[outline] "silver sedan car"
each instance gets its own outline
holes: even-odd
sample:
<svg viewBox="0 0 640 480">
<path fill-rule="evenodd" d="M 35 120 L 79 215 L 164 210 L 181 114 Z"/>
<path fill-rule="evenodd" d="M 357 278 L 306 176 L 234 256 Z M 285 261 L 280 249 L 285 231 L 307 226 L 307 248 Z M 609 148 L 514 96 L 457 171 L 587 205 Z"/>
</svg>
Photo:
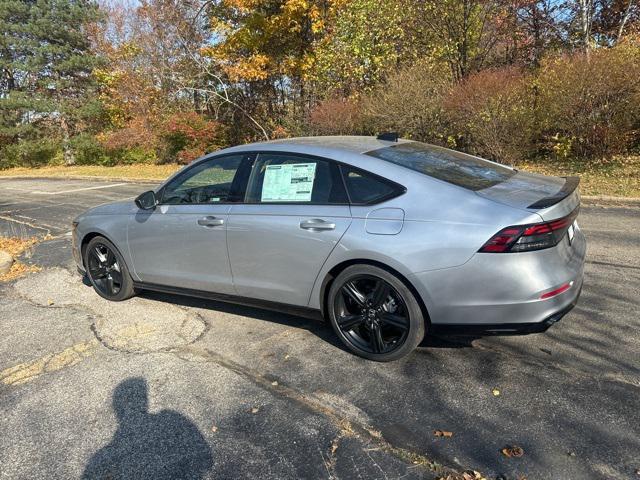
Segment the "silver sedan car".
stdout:
<svg viewBox="0 0 640 480">
<path fill-rule="evenodd" d="M 576 222 L 580 202 L 577 177 L 559 178 L 532 174 L 448 149 L 386 135 L 375 137 L 316 137 L 288 139 L 238 146 L 210 154 L 188 165 L 154 190 L 143 193 L 137 199 L 98 206 L 74 220 L 74 256 L 79 268 L 102 298 L 123 301 L 141 290 L 170 292 L 275 308 L 293 307 L 318 312 L 331 322 L 336 334 L 351 352 L 371 360 L 388 361 L 406 356 L 422 341 L 425 333 L 504 334 L 542 332 L 573 308 L 581 291 L 586 242 Z"/>
</svg>

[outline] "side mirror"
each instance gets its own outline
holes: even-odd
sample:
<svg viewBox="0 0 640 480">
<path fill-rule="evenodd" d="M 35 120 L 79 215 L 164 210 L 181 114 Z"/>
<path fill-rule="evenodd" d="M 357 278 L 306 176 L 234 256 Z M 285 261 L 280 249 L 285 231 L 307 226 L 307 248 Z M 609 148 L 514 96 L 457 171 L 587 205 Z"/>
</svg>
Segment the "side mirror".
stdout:
<svg viewBox="0 0 640 480">
<path fill-rule="evenodd" d="M 138 196 L 135 200 L 136 205 L 141 209 L 146 210 L 153 210 L 159 202 L 156 197 L 155 192 L 151 190 L 143 193 Z"/>
</svg>

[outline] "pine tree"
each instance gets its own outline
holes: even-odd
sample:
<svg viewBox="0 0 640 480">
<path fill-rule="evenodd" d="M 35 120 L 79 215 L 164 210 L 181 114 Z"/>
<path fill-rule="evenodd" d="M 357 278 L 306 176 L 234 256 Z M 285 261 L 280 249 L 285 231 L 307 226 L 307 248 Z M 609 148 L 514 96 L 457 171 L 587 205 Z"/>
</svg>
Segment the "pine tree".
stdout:
<svg viewBox="0 0 640 480">
<path fill-rule="evenodd" d="M 99 60 L 90 50 L 87 28 L 99 18 L 99 10 L 95 2 L 83 0 L 0 0 L 0 167 L 16 165 L 35 165 L 44 163 L 62 152 L 67 163 L 73 162 L 70 145 L 73 136 L 85 129 L 89 121 L 97 115 L 99 104 L 94 92 L 94 82 L 91 73 Z"/>
</svg>

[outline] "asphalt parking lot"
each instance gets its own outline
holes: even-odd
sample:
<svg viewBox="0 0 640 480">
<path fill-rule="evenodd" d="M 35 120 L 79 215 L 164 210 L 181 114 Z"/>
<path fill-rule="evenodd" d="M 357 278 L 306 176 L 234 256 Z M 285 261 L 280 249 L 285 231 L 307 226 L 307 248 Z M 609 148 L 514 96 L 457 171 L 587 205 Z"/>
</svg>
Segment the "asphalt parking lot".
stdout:
<svg viewBox="0 0 640 480">
<path fill-rule="evenodd" d="M 450 471 L 478 470 L 487 478 L 529 479 L 639 479 L 640 460 L 640 207 L 585 205 L 578 220 L 589 242 L 583 294 L 577 307 L 548 333 L 519 337 L 429 338 L 408 358 L 388 364 L 373 363 L 351 355 L 340 346 L 330 327 L 316 320 L 228 304 L 150 293 L 119 304 L 103 301 L 76 276 L 70 254 L 69 224 L 74 216 L 93 205 L 136 195 L 150 186 L 113 181 L 0 179 L 0 235 L 49 236 L 24 259 L 44 268 L 0 289 L 0 478 L 344 478 L 438 478 Z M 509 458 L 500 450 L 519 445 L 525 454 Z M 452 432 L 450 437 L 434 436 L 436 430 Z"/>
</svg>

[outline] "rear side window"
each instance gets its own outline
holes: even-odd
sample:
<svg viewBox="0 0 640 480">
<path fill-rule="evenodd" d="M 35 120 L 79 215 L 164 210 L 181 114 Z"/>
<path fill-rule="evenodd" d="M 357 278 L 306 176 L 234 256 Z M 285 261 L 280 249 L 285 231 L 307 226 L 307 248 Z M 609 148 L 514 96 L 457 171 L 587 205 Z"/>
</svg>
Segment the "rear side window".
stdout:
<svg viewBox="0 0 640 480">
<path fill-rule="evenodd" d="M 418 142 L 407 142 L 367 152 L 367 155 L 382 159 L 449 183 L 475 191 L 484 189 L 506 181 L 516 173 L 513 169 L 466 154 L 448 149 Z"/>
<path fill-rule="evenodd" d="M 404 193 L 404 188 L 398 185 L 371 174 L 345 166 L 341 166 L 341 168 L 350 199 L 352 204 L 369 204 L 378 203 Z"/>
</svg>

